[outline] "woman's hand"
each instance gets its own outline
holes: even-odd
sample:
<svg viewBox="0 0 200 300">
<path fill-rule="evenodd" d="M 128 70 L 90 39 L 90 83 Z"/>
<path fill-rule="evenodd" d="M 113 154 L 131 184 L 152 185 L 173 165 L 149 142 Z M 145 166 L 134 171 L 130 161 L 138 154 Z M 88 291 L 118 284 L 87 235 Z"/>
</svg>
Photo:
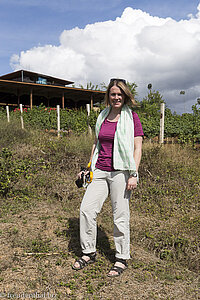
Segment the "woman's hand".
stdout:
<svg viewBox="0 0 200 300">
<path fill-rule="evenodd" d="M 83 171 L 82 171 L 78 173 L 77 176 L 80 180 L 81 176 L 81 175 Z"/>
<path fill-rule="evenodd" d="M 132 190 L 136 188 L 137 186 L 137 177 L 130 176 L 132 177 L 129 177 L 127 184 L 127 190 Z"/>
<path fill-rule="evenodd" d="M 85 175 L 89 173 L 89 170 L 85 170 L 87 171 L 80 171 L 77 175 L 78 178 L 81 178 L 82 173 L 86 174 Z"/>
</svg>

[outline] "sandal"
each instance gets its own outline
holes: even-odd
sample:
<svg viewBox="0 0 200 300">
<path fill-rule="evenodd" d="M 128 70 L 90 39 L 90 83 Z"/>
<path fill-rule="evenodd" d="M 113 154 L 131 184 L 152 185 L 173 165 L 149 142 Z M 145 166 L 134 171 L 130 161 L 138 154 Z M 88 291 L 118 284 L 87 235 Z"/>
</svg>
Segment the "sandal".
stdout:
<svg viewBox="0 0 200 300">
<path fill-rule="evenodd" d="M 74 266 L 73 264 L 72 269 L 76 270 L 80 270 L 82 269 L 89 264 L 94 263 L 96 260 L 96 253 L 97 252 L 93 253 L 82 254 L 82 257 L 75 261 Z M 84 258 L 83 260 L 83 256 L 85 256 L 89 257 L 89 259 L 87 262 Z M 79 264 L 79 267 L 75 267 L 76 262 L 77 263 Z"/>
<path fill-rule="evenodd" d="M 122 267 L 116 266 L 115 265 L 112 267 L 111 268 L 107 276 L 110 277 L 117 277 L 121 275 L 124 271 L 125 270 L 128 268 L 128 264 L 127 264 L 126 260 L 117 258 L 115 263 L 119 262 L 123 264 L 126 267 Z M 111 271 L 114 271 L 118 274 L 109 274 Z"/>
</svg>

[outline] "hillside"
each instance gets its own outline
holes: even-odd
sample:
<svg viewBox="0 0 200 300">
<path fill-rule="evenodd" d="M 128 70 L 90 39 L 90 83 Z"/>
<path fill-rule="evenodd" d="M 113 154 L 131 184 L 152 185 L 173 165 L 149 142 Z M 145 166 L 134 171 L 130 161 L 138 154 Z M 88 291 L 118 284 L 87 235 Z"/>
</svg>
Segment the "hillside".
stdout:
<svg viewBox="0 0 200 300">
<path fill-rule="evenodd" d="M 4 299 L 25 297 L 30 298 L 38 297 L 58 299 L 178 299 L 198 299 L 199 249 L 200 225 L 199 203 L 200 195 L 200 160 L 199 151 L 186 146 L 174 145 L 162 145 L 144 143 L 143 154 L 140 171 L 140 184 L 138 188 L 132 195 L 130 203 L 131 215 L 131 258 L 128 268 L 120 278 L 110 279 L 106 275 L 113 262 L 114 256 L 114 246 L 112 236 L 113 227 L 110 201 L 106 201 L 102 211 L 98 218 L 98 252 L 97 263 L 89 266 L 85 269 L 78 272 L 72 270 L 71 265 L 76 257 L 80 255 L 79 240 L 79 206 L 85 190 L 77 188 L 74 182 L 81 165 L 86 166 L 89 155 L 92 139 L 85 135 L 78 136 L 70 135 L 59 139 L 55 136 L 41 131 L 23 131 L 14 123 L 8 125 L 1 121 L 0 128 L 0 256 L 1 261 L 0 270 L 0 297 Z"/>
</svg>

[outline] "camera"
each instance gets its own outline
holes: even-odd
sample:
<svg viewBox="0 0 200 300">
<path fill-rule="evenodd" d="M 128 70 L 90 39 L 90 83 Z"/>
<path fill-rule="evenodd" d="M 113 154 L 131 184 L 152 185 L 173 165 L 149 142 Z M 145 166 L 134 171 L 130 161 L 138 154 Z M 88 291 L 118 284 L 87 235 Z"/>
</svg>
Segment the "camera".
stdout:
<svg viewBox="0 0 200 300">
<path fill-rule="evenodd" d="M 85 189 L 92 180 L 91 177 L 91 172 L 86 168 L 81 167 L 81 178 L 78 178 L 75 182 L 78 188 L 84 187 Z"/>
</svg>

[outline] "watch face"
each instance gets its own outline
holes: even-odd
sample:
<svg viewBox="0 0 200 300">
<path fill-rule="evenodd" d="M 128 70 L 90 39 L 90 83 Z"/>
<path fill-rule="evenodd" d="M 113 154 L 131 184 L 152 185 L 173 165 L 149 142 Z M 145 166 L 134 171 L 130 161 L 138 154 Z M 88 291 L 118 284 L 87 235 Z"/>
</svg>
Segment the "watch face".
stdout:
<svg viewBox="0 0 200 300">
<path fill-rule="evenodd" d="M 135 172 L 131 174 L 131 176 L 136 177 L 137 177 L 137 172 Z"/>
</svg>

